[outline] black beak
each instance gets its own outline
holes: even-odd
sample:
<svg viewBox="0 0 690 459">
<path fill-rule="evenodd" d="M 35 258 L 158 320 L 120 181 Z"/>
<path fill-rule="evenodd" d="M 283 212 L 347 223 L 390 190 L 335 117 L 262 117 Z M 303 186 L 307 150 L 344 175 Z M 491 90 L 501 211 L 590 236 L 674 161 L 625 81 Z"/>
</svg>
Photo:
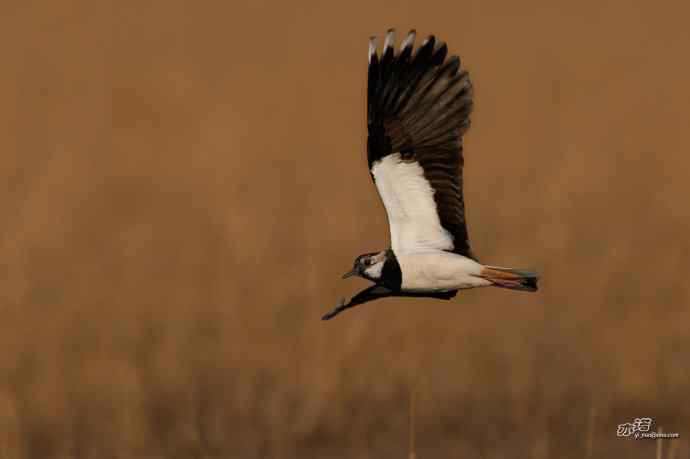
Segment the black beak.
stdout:
<svg viewBox="0 0 690 459">
<path fill-rule="evenodd" d="M 353 276 L 357 275 L 358 273 L 356 268 L 353 268 L 352 270 L 346 273 L 342 276 L 342 279 L 346 279 Z"/>
</svg>

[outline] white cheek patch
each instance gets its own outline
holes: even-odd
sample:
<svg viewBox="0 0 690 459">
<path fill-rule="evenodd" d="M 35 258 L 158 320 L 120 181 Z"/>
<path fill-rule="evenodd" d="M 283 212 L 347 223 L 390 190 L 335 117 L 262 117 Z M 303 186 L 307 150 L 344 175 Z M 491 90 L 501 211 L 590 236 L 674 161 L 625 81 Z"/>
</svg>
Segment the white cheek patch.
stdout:
<svg viewBox="0 0 690 459">
<path fill-rule="evenodd" d="M 380 262 L 370 266 L 364 270 L 367 276 L 371 277 L 372 278 L 377 279 L 381 278 L 382 274 L 382 270 L 384 265 L 384 262 Z"/>
</svg>

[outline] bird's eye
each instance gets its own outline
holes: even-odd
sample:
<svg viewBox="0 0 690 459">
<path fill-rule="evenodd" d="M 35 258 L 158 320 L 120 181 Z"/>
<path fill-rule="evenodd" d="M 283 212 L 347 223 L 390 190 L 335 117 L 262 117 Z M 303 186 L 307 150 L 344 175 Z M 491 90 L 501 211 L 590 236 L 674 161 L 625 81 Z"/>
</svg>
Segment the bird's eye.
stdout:
<svg viewBox="0 0 690 459">
<path fill-rule="evenodd" d="M 365 261 L 365 265 L 370 266 L 371 264 L 371 259 L 366 259 Z"/>
</svg>

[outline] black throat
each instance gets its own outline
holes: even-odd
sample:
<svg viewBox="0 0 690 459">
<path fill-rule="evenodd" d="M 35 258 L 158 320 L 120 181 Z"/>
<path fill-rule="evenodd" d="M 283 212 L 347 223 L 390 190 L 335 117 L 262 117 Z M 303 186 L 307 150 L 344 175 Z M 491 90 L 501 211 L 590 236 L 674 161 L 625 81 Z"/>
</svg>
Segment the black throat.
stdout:
<svg viewBox="0 0 690 459">
<path fill-rule="evenodd" d="M 399 263 L 392 249 L 388 249 L 386 252 L 386 260 L 384 263 L 381 273 L 380 285 L 381 284 L 394 291 L 400 291 L 402 282 L 402 275 Z"/>
</svg>

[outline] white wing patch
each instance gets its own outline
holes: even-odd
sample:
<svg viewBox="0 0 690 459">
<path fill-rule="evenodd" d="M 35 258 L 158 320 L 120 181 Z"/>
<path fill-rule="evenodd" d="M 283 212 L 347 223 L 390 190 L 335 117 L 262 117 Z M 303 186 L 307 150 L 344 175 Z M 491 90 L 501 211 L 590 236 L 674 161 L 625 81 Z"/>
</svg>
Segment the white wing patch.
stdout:
<svg viewBox="0 0 690 459">
<path fill-rule="evenodd" d="M 391 238 L 391 247 L 397 255 L 432 250 L 452 250 L 454 247 L 452 235 L 441 226 L 434 197 L 434 190 L 424 175 L 423 169 L 416 161 L 402 161 L 399 152 L 385 156 L 382 160 L 375 162 L 371 171 L 388 216 Z"/>
</svg>

